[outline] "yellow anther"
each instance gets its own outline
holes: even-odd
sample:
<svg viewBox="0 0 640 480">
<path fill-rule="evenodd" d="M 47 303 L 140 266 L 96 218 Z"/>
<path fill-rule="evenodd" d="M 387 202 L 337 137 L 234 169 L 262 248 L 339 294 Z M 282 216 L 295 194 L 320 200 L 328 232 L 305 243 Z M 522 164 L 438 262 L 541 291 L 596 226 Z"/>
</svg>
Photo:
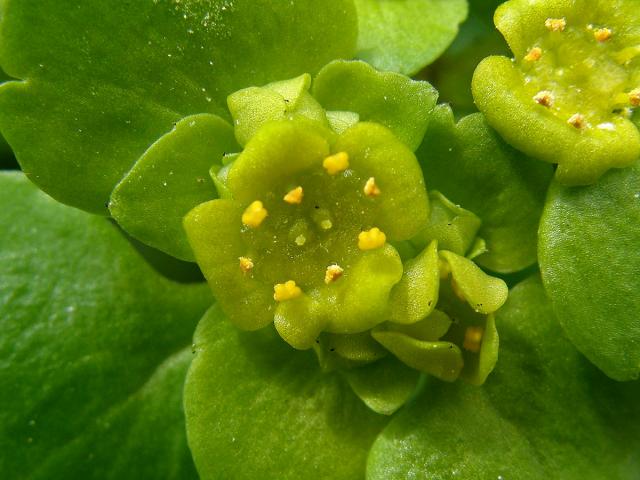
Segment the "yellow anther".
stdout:
<svg viewBox="0 0 640 480">
<path fill-rule="evenodd" d="M 339 279 L 342 275 L 344 270 L 340 266 L 336 264 L 332 264 L 327 267 L 324 280 L 325 284 L 329 284 Z"/>
<path fill-rule="evenodd" d="M 630 91 L 628 95 L 630 104 L 635 107 L 636 107 L 640 106 L 640 88 L 633 89 L 635 90 Z"/>
<path fill-rule="evenodd" d="M 553 32 L 561 32 L 565 30 L 566 26 L 566 18 L 547 18 L 545 22 L 545 27 L 549 30 Z"/>
<path fill-rule="evenodd" d="M 303 194 L 303 189 L 300 185 L 287 193 L 283 198 L 284 201 L 290 204 L 299 204 L 302 202 L 304 193 Z"/>
<path fill-rule="evenodd" d="M 527 54 L 524 58 L 525 61 L 532 62 L 536 61 L 540 59 L 542 55 L 542 49 L 539 47 L 533 47 Z"/>
<path fill-rule="evenodd" d="M 330 175 L 334 175 L 342 171 L 346 170 L 349 166 L 349 155 L 345 152 L 340 152 L 325 158 L 323 161 L 323 167 Z"/>
<path fill-rule="evenodd" d="M 583 129 L 586 125 L 585 119 L 584 115 L 580 114 L 581 113 L 577 113 L 573 115 L 567 120 L 567 123 L 578 129 Z"/>
<path fill-rule="evenodd" d="M 239 266 L 243 273 L 247 273 L 251 270 L 253 269 L 254 265 L 253 260 L 247 257 L 239 257 Z"/>
<path fill-rule="evenodd" d="M 305 236 L 301 234 L 296 237 L 295 240 L 296 245 L 301 246 L 303 246 L 306 242 L 306 238 Z"/>
<path fill-rule="evenodd" d="M 264 207 L 262 201 L 256 200 L 249 205 L 242 215 L 242 223 L 247 226 L 254 228 L 258 227 L 264 220 L 267 217 L 268 213 Z"/>
<path fill-rule="evenodd" d="M 480 351 L 482 339 L 484 332 L 483 328 L 479 326 L 472 326 L 467 328 L 465 332 L 465 336 L 463 344 L 463 348 L 469 351 L 476 353 Z"/>
<path fill-rule="evenodd" d="M 366 195 L 370 197 L 375 197 L 379 196 L 381 192 L 375 181 L 375 177 L 370 177 L 365 184 L 364 189 L 363 188 L 365 195 Z"/>
<path fill-rule="evenodd" d="M 599 29 L 595 29 L 593 33 L 595 38 L 598 42 L 605 42 L 610 39 L 612 35 L 612 31 L 608 28 L 597 28 Z"/>
<path fill-rule="evenodd" d="M 327 230 L 331 229 L 333 225 L 331 220 L 327 219 L 325 219 L 320 222 L 320 226 L 323 230 Z"/>
<path fill-rule="evenodd" d="M 360 250 L 371 250 L 376 249 L 381 247 L 385 244 L 386 240 L 386 236 L 378 227 L 374 227 L 369 230 L 360 232 L 358 239 L 358 246 Z"/>
<path fill-rule="evenodd" d="M 554 99 L 552 92 L 544 90 L 537 93 L 532 99 L 537 103 L 545 107 L 550 107 L 553 105 Z"/>
<path fill-rule="evenodd" d="M 274 287 L 274 300 L 280 302 L 292 299 L 299 297 L 302 293 L 301 289 L 296 285 L 295 281 L 289 280 L 284 283 L 280 284 L 276 284 Z"/>
</svg>

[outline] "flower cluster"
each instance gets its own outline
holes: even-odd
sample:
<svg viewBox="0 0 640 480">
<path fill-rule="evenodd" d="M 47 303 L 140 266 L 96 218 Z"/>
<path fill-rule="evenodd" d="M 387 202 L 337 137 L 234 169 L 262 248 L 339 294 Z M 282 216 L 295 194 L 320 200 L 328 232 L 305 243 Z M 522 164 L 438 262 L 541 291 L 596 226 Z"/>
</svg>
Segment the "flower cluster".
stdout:
<svg viewBox="0 0 640 480">
<path fill-rule="evenodd" d="M 315 349 L 323 369 L 354 370 L 393 355 L 407 366 L 451 382 L 461 376 L 475 384 L 482 384 L 496 362 L 498 341 L 492 315 L 507 299 L 507 287 L 501 280 L 488 276 L 470 259 L 483 252 L 483 241 L 475 237 L 481 222 L 475 215 L 451 203 L 438 192 L 427 194 L 421 169 L 412 151 L 384 126 L 371 122 L 331 122 L 330 118 L 358 118 L 351 111 L 328 116 L 308 92 L 307 75 L 287 82 L 243 90 L 229 97 L 237 136 L 244 149 L 241 153 L 228 156 L 223 167 L 211 171 L 222 197 L 196 206 L 183 222 L 196 257 L 226 315 L 242 329 L 255 330 L 273 323 L 280 336 L 295 349 Z M 268 95 L 278 107 L 265 108 Z"/>
</svg>

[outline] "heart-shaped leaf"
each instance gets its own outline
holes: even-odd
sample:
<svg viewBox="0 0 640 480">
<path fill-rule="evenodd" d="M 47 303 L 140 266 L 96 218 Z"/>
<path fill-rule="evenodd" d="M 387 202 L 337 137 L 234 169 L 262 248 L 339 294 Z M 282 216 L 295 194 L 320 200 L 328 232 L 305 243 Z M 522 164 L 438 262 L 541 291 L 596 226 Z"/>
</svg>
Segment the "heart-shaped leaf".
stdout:
<svg viewBox="0 0 640 480">
<path fill-rule="evenodd" d="M 115 227 L 106 220 L 60 205 L 40 192 L 20 174 L 3 173 L 0 178 L 0 277 L 0 392 L 0 477 L 8 479 L 84 478 L 89 479 L 197 479 L 186 443 L 181 390 L 190 357 L 190 339 L 194 326 L 212 299 L 205 285 L 181 285 L 166 280 L 147 265 Z"/>
<path fill-rule="evenodd" d="M 54 0 L 44 0 L 36 4 L 10 0 L 3 3 L 0 61 L 7 73 L 23 82 L 10 82 L 0 87 L 0 126 L 27 175 L 44 190 L 60 201 L 94 212 L 105 214 L 107 201 L 113 188 L 154 141 L 171 130 L 174 123 L 191 114 L 210 113 L 228 118 L 225 102 L 227 95 L 241 88 L 293 77 L 305 72 L 314 73 L 332 59 L 350 57 L 355 49 L 357 22 L 354 5 L 351 0 L 324 0 L 320 6 L 316 1 L 274 2 L 267 0 L 208 0 L 198 1 L 144 0 L 118 3 L 88 0 L 65 6 Z"/>
<path fill-rule="evenodd" d="M 608 375 L 616 380 L 627 380 L 637 378 L 640 372 L 640 164 L 636 163 L 634 167 L 609 173 L 593 186 L 577 188 L 566 188 L 554 183 L 550 191 L 540 228 L 540 263 L 545 286 L 550 296 L 555 312 L 567 335 L 577 348 Z"/>
</svg>

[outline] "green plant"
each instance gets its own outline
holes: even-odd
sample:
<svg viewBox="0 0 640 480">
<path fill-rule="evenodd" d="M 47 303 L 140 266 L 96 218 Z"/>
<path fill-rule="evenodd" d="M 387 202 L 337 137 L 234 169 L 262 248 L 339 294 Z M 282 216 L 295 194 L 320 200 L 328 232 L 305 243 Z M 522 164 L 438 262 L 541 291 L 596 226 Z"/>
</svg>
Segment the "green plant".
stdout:
<svg viewBox="0 0 640 480">
<path fill-rule="evenodd" d="M 466 2 L 446 0 L 291 0 L 143 0 L 132 2 L 3 0 L 0 24 L 0 64 L 13 80 L 0 85 L 0 128 L 25 172 L 0 172 L 0 392 L 0 477 L 12 479 L 61 478 L 284 479 L 293 478 L 634 479 L 639 475 L 640 269 L 640 184 L 633 93 L 638 87 L 635 0 L 572 0 L 509 1 L 498 9 L 495 19 L 517 60 L 492 57 L 479 64 L 472 89 L 481 112 L 470 113 L 469 85 L 446 80 L 465 77 L 469 63 L 496 48 L 488 23 L 494 5 L 474 3 L 457 43 L 441 57 L 468 13 Z M 567 112 L 590 107 L 583 129 L 566 123 Z M 445 104 L 426 78 L 442 84 L 454 107 Z M 538 93 L 552 90 L 556 109 Z"/>
</svg>

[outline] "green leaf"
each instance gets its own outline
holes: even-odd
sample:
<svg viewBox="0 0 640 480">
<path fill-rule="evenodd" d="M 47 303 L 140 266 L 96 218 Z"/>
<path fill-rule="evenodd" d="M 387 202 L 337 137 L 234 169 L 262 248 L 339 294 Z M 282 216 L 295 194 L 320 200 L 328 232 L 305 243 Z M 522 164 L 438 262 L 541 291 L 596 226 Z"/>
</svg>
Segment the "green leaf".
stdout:
<svg viewBox="0 0 640 480">
<path fill-rule="evenodd" d="M 563 335 L 538 278 L 530 278 L 514 288 L 507 303 L 495 316 L 501 332 L 500 362 L 482 388 L 457 383 L 452 385 L 432 381 L 420 397 L 409 407 L 399 412 L 376 440 L 368 460 L 367 479 L 391 480 L 411 478 L 476 480 L 501 478 L 515 480 L 554 478 L 566 480 L 631 480 L 637 478 L 640 471 L 640 437 L 637 432 L 640 413 L 637 401 L 640 383 L 618 384 L 608 379 L 587 362 Z"/>
<path fill-rule="evenodd" d="M 313 82 L 313 95 L 325 109 L 358 113 L 360 121 L 375 122 L 387 127 L 413 151 L 419 146 L 429 123 L 431 111 L 435 105 L 438 94 L 429 83 L 422 81 L 415 81 L 403 75 L 389 72 L 379 72 L 365 62 L 351 61 L 334 61 L 323 68 Z"/>
<path fill-rule="evenodd" d="M 486 274 L 470 259 L 442 249 L 439 253 L 440 257 L 446 261 L 451 271 L 452 280 L 456 285 L 456 291 L 469 305 L 475 312 L 486 314 L 494 312 L 500 308 L 507 299 L 508 293 L 508 288 L 505 282 L 501 279 Z"/>
<path fill-rule="evenodd" d="M 185 405 L 189 443 L 200 475 L 203 480 L 226 478 L 241 480 L 255 478 L 284 480 L 302 478 L 348 480 L 363 478 L 366 455 L 373 440 L 385 423 L 385 417 L 374 414 L 352 392 L 338 375 L 321 373 L 311 353 L 293 351 L 269 329 L 258 332 L 242 333 L 224 319 L 217 308 L 213 308 L 201 321 L 194 338 L 196 355 L 188 374 L 185 389 Z"/>
<path fill-rule="evenodd" d="M 6 394 L 0 395 L 0 478 L 52 479 L 57 478 L 120 479 L 158 478 L 179 480 L 196 477 L 186 443 L 180 394 L 190 354 L 188 350 L 194 325 L 212 300 L 204 284 L 189 286 L 169 282 L 149 267 L 113 225 L 104 219 L 62 206 L 35 189 L 21 174 L 1 174 L 0 196 L 3 207 L 0 213 L 0 285 L 0 390 Z"/>
<path fill-rule="evenodd" d="M 557 316 L 569 338 L 583 354 L 608 375 L 617 380 L 637 379 L 640 370 L 640 163 L 625 170 L 610 172 L 595 185 L 581 188 L 566 188 L 554 183 L 550 191 L 540 228 L 540 263 L 544 282 Z"/>
<path fill-rule="evenodd" d="M 36 5 L 18 0 L 8 0 L 3 3 L 0 60 L 6 72 L 24 82 L 10 82 L 0 87 L 0 126 L 28 176 L 44 190 L 59 200 L 90 211 L 105 214 L 110 192 L 151 144 L 171 129 L 174 123 L 187 116 L 202 113 L 212 113 L 228 118 L 225 106 L 226 96 L 241 88 L 293 77 L 305 72 L 314 73 L 332 59 L 350 57 L 355 50 L 357 22 L 354 5 L 350 0 L 325 0 L 320 9 L 316 1 L 274 2 L 267 0 L 205 0 L 199 1 L 143 0 L 113 4 L 97 0 L 87 0 L 62 9 L 56 0 L 43 0 Z"/>
<path fill-rule="evenodd" d="M 449 382 L 457 379 L 463 366 L 463 358 L 459 347 L 451 342 L 441 341 L 426 341 L 417 339 L 400 332 L 394 331 L 377 330 L 372 332 L 373 337 L 405 364 L 412 368 Z"/>
<path fill-rule="evenodd" d="M 431 210 L 428 225 L 410 240 L 416 248 L 421 248 L 435 240 L 438 248 L 452 251 L 460 255 L 465 255 L 473 244 L 482 222 L 474 213 L 453 203 L 438 191 L 432 190 L 429 194 Z"/>
<path fill-rule="evenodd" d="M 457 35 L 459 24 L 466 18 L 468 8 L 466 0 L 356 0 L 359 24 L 358 48 L 357 56 L 381 70 L 396 71 L 409 75 L 417 73 L 420 69 L 434 61 L 449 45 Z"/>
<path fill-rule="evenodd" d="M 529 0 L 511 0 L 500 6 L 495 15 L 495 23 L 511 47 L 515 58 L 489 57 L 478 66 L 473 79 L 473 93 L 477 106 L 486 116 L 488 122 L 513 146 L 531 156 L 557 165 L 556 178 L 565 185 L 583 185 L 593 183 L 607 170 L 631 165 L 640 156 L 640 132 L 629 119 L 631 107 L 636 106 L 640 79 L 640 59 L 638 45 L 640 41 L 640 25 L 636 0 L 545 0 L 533 2 Z"/>
<path fill-rule="evenodd" d="M 208 172 L 213 163 L 219 164 L 224 154 L 239 149 L 235 141 L 232 127 L 221 118 L 210 114 L 200 114 L 185 118 L 176 124 L 173 130 L 159 139 L 139 160 L 114 190 L 109 205 L 110 212 L 119 225 L 134 237 L 147 244 L 183 260 L 194 261 L 193 255 L 182 226 L 182 219 L 190 210 L 199 204 L 216 197 L 216 191 Z"/>
<path fill-rule="evenodd" d="M 416 389 L 420 376 L 419 372 L 408 367 L 393 357 L 388 357 L 371 364 L 356 368 L 345 370 L 343 374 L 356 395 L 372 410 L 383 415 L 391 415 L 403 405 L 409 399 Z"/>
<path fill-rule="evenodd" d="M 493 21 L 494 9 L 505 0 L 474 0 L 469 3 L 469 12 L 467 20 L 461 25 L 460 30 L 451 46 L 433 63 L 420 76 L 432 83 L 439 93 L 439 102 L 450 104 L 456 113 L 456 117 L 472 113 L 477 111 L 471 91 L 471 83 L 474 71 L 479 62 L 486 57 L 493 54 L 509 55 L 509 50 L 500 34 L 495 28 Z"/>
<path fill-rule="evenodd" d="M 317 121 L 323 124 L 327 124 L 326 113 L 315 99 L 308 92 L 311 82 L 311 77 L 308 73 L 292 79 L 276 82 L 260 87 L 251 87 L 235 92 L 228 97 L 227 101 L 235 128 L 235 135 L 241 145 L 245 146 L 254 134 L 266 123 L 271 121 L 304 117 Z"/>
<path fill-rule="evenodd" d="M 391 306 L 390 321 L 401 324 L 412 324 L 428 316 L 434 310 L 438 300 L 439 283 L 440 279 L 439 263 L 437 247 L 437 241 L 434 240 L 420 253 L 416 257 L 409 260 L 403 265 L 403 275 L 400 281 L 392 289 L 390 298 Z"/>
<path fill-rule="evenodd" d="M 450 108 L 444 104 L 436 108 L 424 141 L 417 154 L 423 168 L 428 188 L 440 190 L 451 200 L 479 216 L 483 223 L 478 234 L 486 241 L 488 252 L 474 259 L 480 265 L 497 272 L 506 273 L 518 271 L 536 262 L 537 229 L 547 188 L 553 174 L 551 166 L 531 160 L 504 143 L 488 125 L 479 113 L 464 118 L 456 124 Z"/>
</svg>

